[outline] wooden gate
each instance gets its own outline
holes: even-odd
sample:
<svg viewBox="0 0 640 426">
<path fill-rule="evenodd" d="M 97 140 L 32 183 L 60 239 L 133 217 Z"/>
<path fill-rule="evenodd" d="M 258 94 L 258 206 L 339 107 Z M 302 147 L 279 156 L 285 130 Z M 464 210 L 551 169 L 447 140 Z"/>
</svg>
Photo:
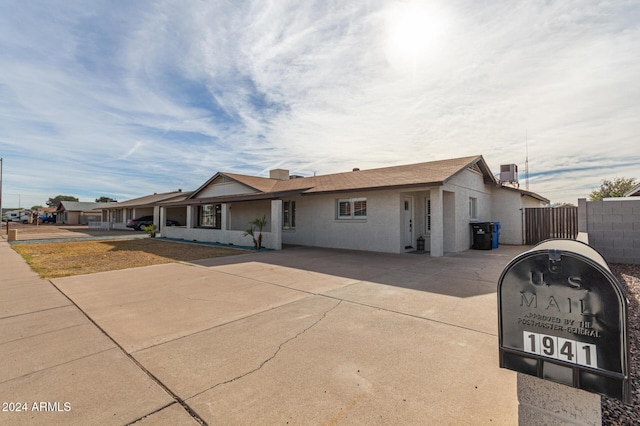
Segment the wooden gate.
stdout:
<svg viewBox="0 0 640 426">
<path fill-rule="evenodd" d="M 524 239 L 526 245 L 533 245 L 550 238 L 563 238 L 576 239 L 578 232 L 578 224 L 577 220 L 578 212 L 578 207 L 545 207 L 541 208 L 524 208 Z"/>
</svg>

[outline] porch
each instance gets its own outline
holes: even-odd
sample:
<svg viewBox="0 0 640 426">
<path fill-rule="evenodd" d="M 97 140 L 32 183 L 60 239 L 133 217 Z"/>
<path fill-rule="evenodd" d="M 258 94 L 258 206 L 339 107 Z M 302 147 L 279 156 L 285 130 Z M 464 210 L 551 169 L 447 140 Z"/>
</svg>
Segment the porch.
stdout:
<svg viewBox="0 0 640 426">
<path fill-rule="evenodd" d="M 245 235 L 246 230 L 250 228 L 250 221 L 265 217 L 266 225 L 262 230 L 262 247 L 278 250 L 282 249 L 282 233 L 280 224 L 282 220 L 282 200 L 258 200 L 229 203 L 203 204 L 187 205 L 184 210 L 186 225 L 182 226 L 166 226 L 161 229 L 161 235 L 166 238 L 244 246 L 253 246 L 253 241 L 250 235 Z M 171 213 L 176 214 L 179 208 L 162 206 L 159 211 L 160 217 L 159 222 L 163 222 L 165 217 Z M 256 239 L 258 231 L 256 228 Z"/>
</svg>

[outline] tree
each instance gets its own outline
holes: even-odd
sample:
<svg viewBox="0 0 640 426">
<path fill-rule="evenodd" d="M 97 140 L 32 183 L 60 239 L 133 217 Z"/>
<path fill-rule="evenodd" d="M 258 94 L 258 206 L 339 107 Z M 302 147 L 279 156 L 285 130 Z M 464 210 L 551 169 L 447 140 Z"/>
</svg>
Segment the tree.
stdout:
<svg viewBox="0 0 640 426">
<path fill-rule="evenodd" d="M 50 197 L 46 203 L 49 207 L 53 207 L 57 208 L 63 200 L 64 201 L 69 201 L 78 202 L 79 200 L 77 197 L 65 195 L 58 195 L 55 197 L 51 198 Z"/>
<path fill-rule="evenodd" d="M 637 184 L 637 180 L 634 178 L 626 178 L 623 177 L 619 178 L 614 178 L 613 181 L 606 179 L 603 180 L 600 188 L 592 191 L 589 196 L 590 201 L 598 201 L 610 197 L 622 197 L 625 193 L 633 188 Z"/>
<path fill-rule="evenodd" d="M 109 197 L 103 196 L 101 196 L 95 200 L 95 202 L 100 203 L 106 203 L 113 202 L 117 202 L 117 200 Z"/>
<path fill-rule="evenodd" d="M 31 210 L 37 210 L 42 209 L 45 207 L 41 205 L 35 205 L 31 207 Z"/>
</svg>

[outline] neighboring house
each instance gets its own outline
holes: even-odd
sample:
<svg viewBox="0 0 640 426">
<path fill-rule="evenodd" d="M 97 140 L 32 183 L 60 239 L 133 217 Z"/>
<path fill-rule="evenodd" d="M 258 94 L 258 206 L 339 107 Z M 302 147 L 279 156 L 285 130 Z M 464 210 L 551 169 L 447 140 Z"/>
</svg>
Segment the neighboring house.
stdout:
<svg viewBox="0 0 640 426">
<path fill-rule="evenodd" d="M 183 208 L 186 219 L 185 227 L 165 227 L 162 237 L 240 245 L 251 245 L 251 238 L 243 235 L 251 220 L 265 216 L 268 222 L 264 232 L 264 246 L 278 250 L 285 244 L 399 253 L 416 250 L 416 241 L 421 235 L 426 241 L 426 249 L 434 256 L 441 256 L 446 252 L 459 252 L 470 248 L 472 240 L 470 222 L 501 221 L 500 243 L 522 244 L 522 208 L 539 207 L 548 203 L 547 199 L 531 192 L 500 185 L 494 177 L 482 156 L 468 157 L 367 170 L 355 169 L 351 172 L 309 177 L 290 176 L 287 170 L 271 170 L 269 178 L 219 172 L 183 200 L 160 202 L 159 222 Z"/>
<path fill-rule="evenodd" d="M 107 222 L 111 224 L 110 228 L 117 229 L 129 229 L 126 226 L 128 220 L 135 219 L 146 216 L 153 216 L 155 225 L 160 223 L 159 202 L 178 201 L 183 200 L 191 194 L 190 192 L 183 192 L 180 190 L 172 192 L 157 194 L 157 193 L 121 202 L 108 203 L 102 206 L 102 222 Z M 165 212 L 165 220 L 170 219 L 175 221 L 182 225 L 186 224 L 186 212 L 184 208 L 168 209 Z"/>
<path fill-rule="evenodd" d="M 76 225 L 86 225 L 92 221 L 100 221 L 101 212 L 97 209 L 108 203 L 83 202 L 61 201 L 55 212 L 57 224 Z"/>
<path fill-rule="evenodd" d="M 640 184 L 638 184 L 635 186 L 630 190 L 624 194 L 624 197 L 631 197 L 640 196 Z"/>
<path fill-rule="evenodd" d="M 41 217 L 47 217 L 47 218 L 56 216 L 56 210 L 58 210 L 54 207 L 46 207 L 48 208 L 43 208 L 37 209 L 38 212 Z"/>
</svg>

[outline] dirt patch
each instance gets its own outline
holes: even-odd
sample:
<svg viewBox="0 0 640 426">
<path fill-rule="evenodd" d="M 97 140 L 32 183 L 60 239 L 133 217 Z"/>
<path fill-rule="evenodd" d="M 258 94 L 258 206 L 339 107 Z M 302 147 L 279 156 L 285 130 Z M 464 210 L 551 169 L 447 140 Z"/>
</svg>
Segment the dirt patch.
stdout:
<svg viewBox="0 0 640 426">
<path fill-rule="evenodd" d="M 181 261 L 189 261 L 248 253 L 248 251 L 218 247 L 164 241 L 148 239 L 139 239 L 39 243 L 27 244 L 17 244 L 12 246 L 43 279 L 93 273 Z"/>
<path fill-rule="evenodd" d="M 14 222 L 9 222 L 9 230 L 18 230 L 19 233 L 25 233 L 29 234 L 34 233 L 51 233 L 53 234 L 62 232 L 66 232 L 80 228 L 84 229 L 84 230 L 88 229 L 87 226 L 79 227 L 80 226 L 72 227 L 65 227 L 53 224 L 41 224 L 39 225 L 25 224 Z M 6 222 L 2 222 L 2 226 L 0 228 L 0 235 L 7 235 L 7 226 Z"/>
</svg>

